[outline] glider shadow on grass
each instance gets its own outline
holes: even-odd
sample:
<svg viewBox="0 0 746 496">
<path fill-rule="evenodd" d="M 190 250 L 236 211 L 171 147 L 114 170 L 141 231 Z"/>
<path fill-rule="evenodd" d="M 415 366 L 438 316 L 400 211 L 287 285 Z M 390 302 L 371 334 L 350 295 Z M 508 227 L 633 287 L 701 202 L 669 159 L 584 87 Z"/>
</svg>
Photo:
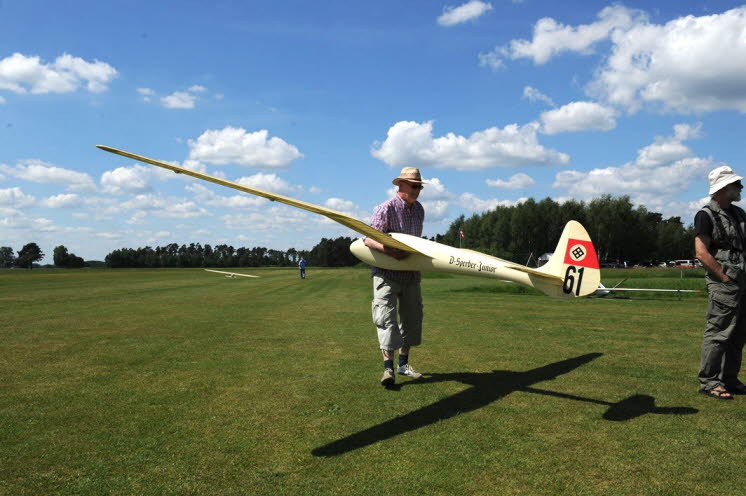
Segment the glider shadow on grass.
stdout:
<svg viewBox="0 0 746 496">
<path fill-rule="evenodd" d="M 655 407 L 655 398 L 645 395 L 634 395 L 615 403 L 534 388 L 533 384 L 554 379 L 575 369 L 601 356 L 601 353 L 592 353 L 550 364 L 524 372 L 498 371 L 483 373 L 463 373 L 431 374 L 420 380 L 407 382 L 402 385 L 414 385 L 450 381 L 456 381 L 472 386 L 467 389 L 437 402 L 404 415 L 395 418 L 312 450 L 313 456 L 328 457 L 335 456 L 359 449 L 467 412 L 481 408 L 513 392 L 520 391 L 608 406 L 603 418 L 612 421 L 621 421 L 630 420 L 648 413 L 661 414 L 693 414 L 699 411 L 688 407 L 671 407 L 667 408 Z"/>
</svg>

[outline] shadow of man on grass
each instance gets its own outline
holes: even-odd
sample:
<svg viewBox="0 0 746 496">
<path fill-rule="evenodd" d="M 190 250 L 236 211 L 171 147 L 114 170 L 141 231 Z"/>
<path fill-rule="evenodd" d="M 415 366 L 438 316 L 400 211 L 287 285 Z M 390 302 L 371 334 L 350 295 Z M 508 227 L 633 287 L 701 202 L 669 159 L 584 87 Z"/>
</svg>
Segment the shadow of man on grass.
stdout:
<svg viewBox="0 0 746 496">
<path fill-rule="evenodd" d="M 472 387 L 432 404 L 382 423 L 312 450 L 313 456 L 328 457 L 340 455 L 450 418 L 454 416 L 481 408 L 511 393 L 520 391 L 609 406 L 602 418 L 613 421 L 631 420 L 647 413 L 664 414 L 690 414 L 697 413 L 697 409 L 685 407 L 663 408 L 655 407 L 655 398 L 644 395 L 635 395 L 616 403 L 538 389 L 531 386 L 537 383 L 554 379 L 592 361 L 603 354 L 592 353 L 550 364 L 524 372 L 502 371 L 495 371 L 483 373 L 461 373 L 431 374 L 419 380 L 406 382 L 401 386 L 407 386 L 448 381 L 458 381 Z"/>
</svg>

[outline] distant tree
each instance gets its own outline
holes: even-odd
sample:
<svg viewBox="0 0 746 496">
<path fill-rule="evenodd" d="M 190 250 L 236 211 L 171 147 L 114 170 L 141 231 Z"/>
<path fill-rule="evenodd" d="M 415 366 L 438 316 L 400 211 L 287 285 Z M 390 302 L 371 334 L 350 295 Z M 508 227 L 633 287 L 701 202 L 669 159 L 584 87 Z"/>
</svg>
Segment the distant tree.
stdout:
<svg viewBox="0 0 746 496">
<path fill-rule="evenodd" d="M 82 268 L 85 264 L 84 260 L 74 254 L 68 252 L 67 248 L 63 245 L 61 245 L 54 248 L 53 255 L 54 265 L 58 267 L 69 268 Z"/>
<path fill-rule="evenodd" d="M 59 245 L 53 249 L 53 257 L 54 265 L 60 267 L 67 267 L 68 260 L 70 255 L 69 256 L 68 249 L 63 245 Z"/>
<path fill-rule="evenodd" d="M 13 266 L 15 259 L 12 247 L 2 246 L 0 249 L 0 268 L 9 268 Z"/>
<path fill-rule="evenodd" d="M 31 269 L 33 268 L 33 263 L 45 258 L 43 253 L 37 244 L 32 242 L 25 245 L 23 247 L 19 252 L 15 262 L 16 266 Z"/>
</svg>

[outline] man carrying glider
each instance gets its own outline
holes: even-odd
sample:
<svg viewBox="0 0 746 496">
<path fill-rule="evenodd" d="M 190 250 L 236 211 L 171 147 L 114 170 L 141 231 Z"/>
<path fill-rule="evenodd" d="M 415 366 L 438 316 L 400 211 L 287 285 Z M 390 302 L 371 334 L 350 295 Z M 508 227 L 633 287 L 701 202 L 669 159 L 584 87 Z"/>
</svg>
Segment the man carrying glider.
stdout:
<svg viewBox="0 0 746 496">
<path fill-rule="evenodd" d="M 704 332 L 701 350 L 701 363 L 699 375 L 700 392 L 716 399 L 733 399 L 733 394 L 746 394 L 746 386 L 738 380 L 742 357 L 742 350 L 746 341 L 746 256 L 746 212 L 732 203 L 741 200 L 742 177 L 737 175 L 728 166 L 721 166 L 711 171 L 708 175 L 710 202 L 697 213 L 695 219 L 695 254 L 707 270 L 706 279 L 709 295 L 706 326 Z"/>
<path fill-rule="evenodd" d="M 384 373 L 380 383 L 385 387 L 393 385 L 395 381 L 393 360 L 395 351 L 399 350 L 397 373 L 417 379 L 423 376 L 409 365 L 409 356 L 411 347 L 421 345 L 422 331 L 423 307 L 420 287 L 421 273 L 416 271 L 398 271 L 384 269 L 372 266 L 373 289 L 372 316 L 378 332 L 378 338 L 384 361 Z M 384 233 L 396 232 L 420 237 L 423 229 L 424 209 L 417 199 L 424 183 L 418 169 L 413 167 L 404 167 L 392 183 L 398 186 L 398 191 L 394 197 L 376 207 L 371 223 L 372 227 Z M 365 238 L 364 243 L 370 248 L 399 260 L 406 258 L 410 253 L 390 247 L 370 238 Z M 397 323 L 397 302 L 399 319 Z"/>
</svg>

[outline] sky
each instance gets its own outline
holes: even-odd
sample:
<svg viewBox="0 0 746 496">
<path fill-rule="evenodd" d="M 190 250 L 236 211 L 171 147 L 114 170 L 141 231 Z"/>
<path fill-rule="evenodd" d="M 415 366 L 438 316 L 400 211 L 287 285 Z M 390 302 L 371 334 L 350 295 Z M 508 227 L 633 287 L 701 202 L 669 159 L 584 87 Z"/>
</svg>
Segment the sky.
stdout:
<svg viewBox="0 0 746 496">
<path fill-rule="evenodd" d="M 724 164 L 746 174 L 746 5 L 728 1 L 629 1 L 621 3 L 539 0 L 216 1 L 0 1 L 0 245 L 18 249 L 36 241 L 51 264 L 53 248 L 61 244 L 86 260 L 101 260 L 113 249 L 197 242 L 252 247 L 311 249 L 321 238 L 356 235 L 326 218 L 103 152 L 94 145 L 103 144 L 331 208 L 368 222 L 375 206 L 394 195 L 392 180 L 404 166 L 417 166 L 428 183 L 419 198 L 426 211 L 424 235 L 443 233 L 456 218 L 535 198 L 590 200 L 605 194 L 628 195 L 634 204 L 691 223 L 695 212 L 707 201 L 707 172 Z"/>
</svg>

